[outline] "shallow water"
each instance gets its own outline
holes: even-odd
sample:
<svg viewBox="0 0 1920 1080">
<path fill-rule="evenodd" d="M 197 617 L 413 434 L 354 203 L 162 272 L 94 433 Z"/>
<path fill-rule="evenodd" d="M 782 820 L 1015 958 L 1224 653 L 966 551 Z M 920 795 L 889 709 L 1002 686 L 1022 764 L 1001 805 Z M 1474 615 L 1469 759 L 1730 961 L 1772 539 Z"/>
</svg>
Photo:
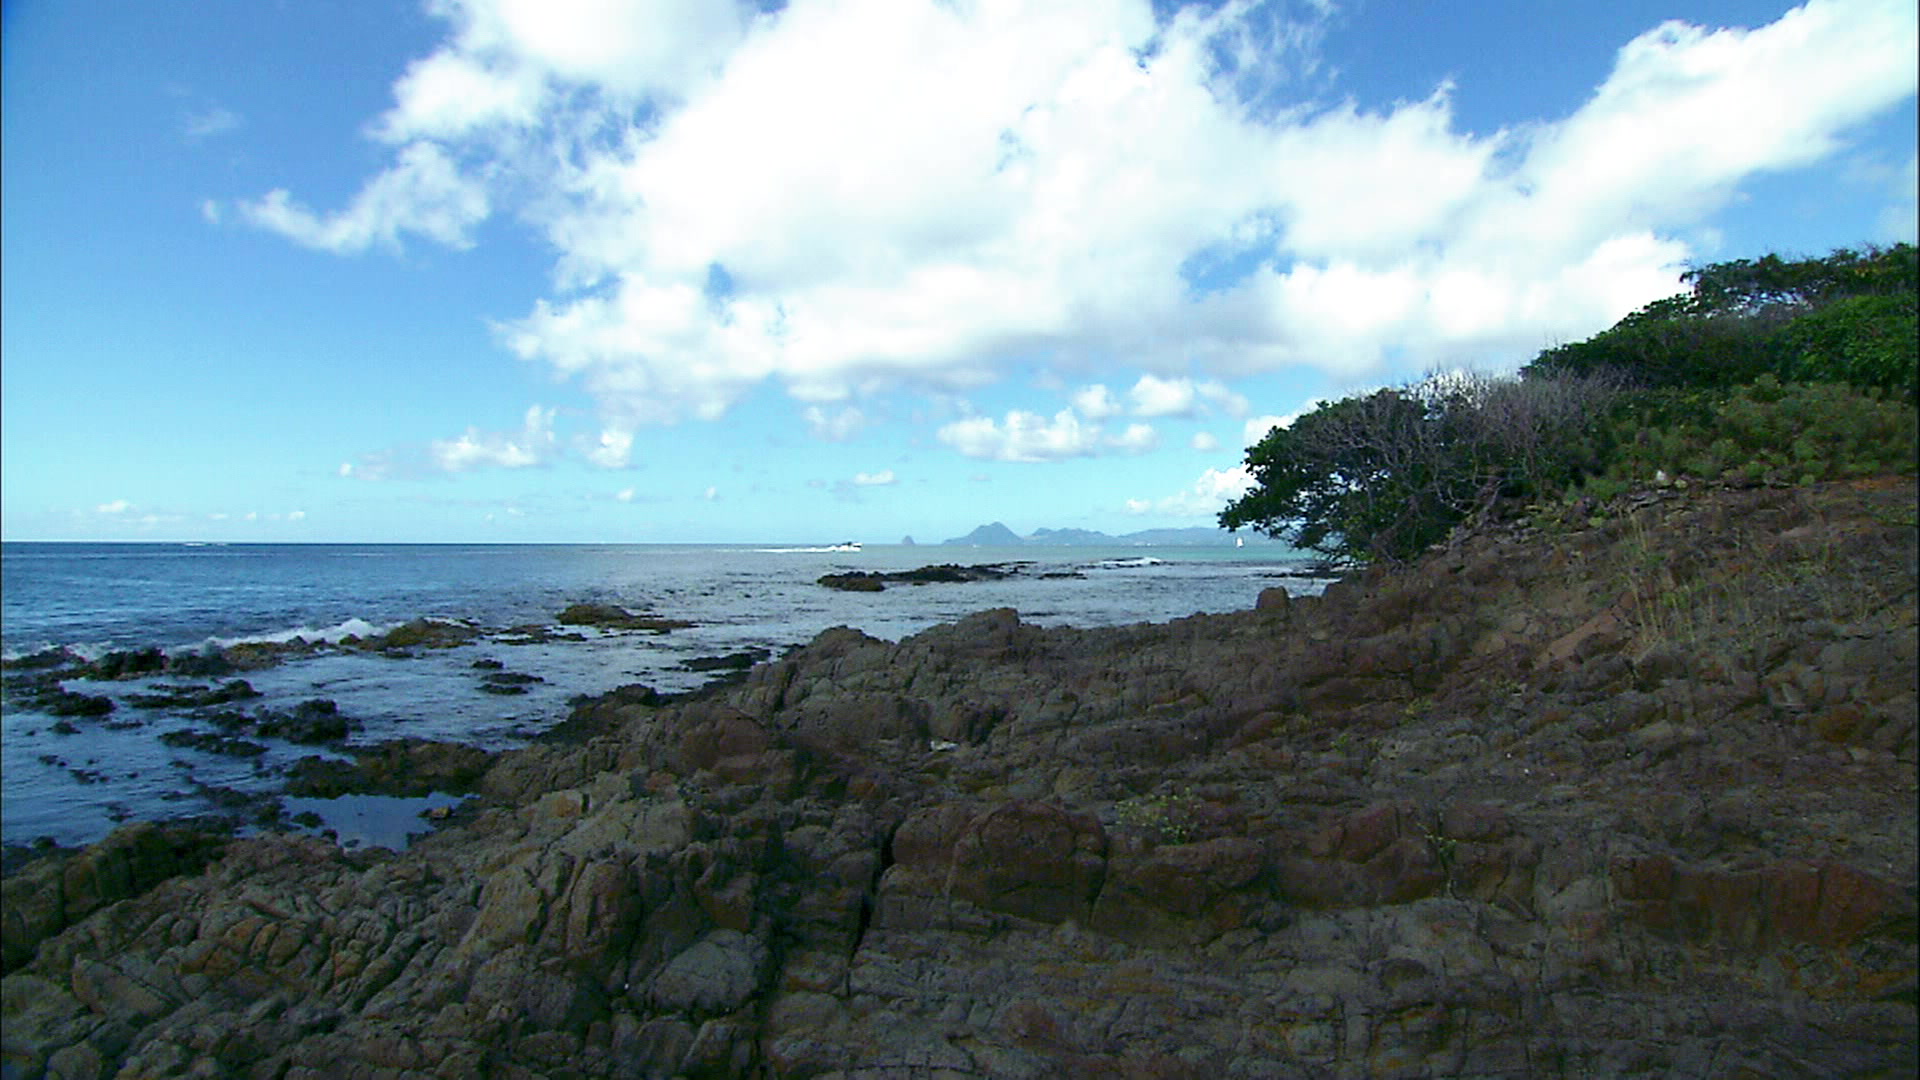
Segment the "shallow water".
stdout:
<svg viewBox="0 0 1920 1080">
<path fill-rule="evenodd" d="M 888 546 L 847 553 L 806 546 L 519 545 L 130 545 L 8 544 L 0 549 L 0 646 L 11 659 L 57 645 L 95 656 L 108 650 L 158 646 L 173 652 L 246 641 L 331 640 L 380 632 L 421 616 L 471 621 L 489 631 L 472 645 L 415 651 L 410 658 L 328 649 L 241 676 L 264 695 L 243 708 L 283 708 L 324 697 L 363 726 L 352 743 L 407 737 L 454 740 L 496 749 L 519 745 L 567 716 L 569 698 L 637 682 L 668 692 L 695 688 L 714 676 L 686 668 L 688 660 L 765 647 L 776 654 L 842 624 L 892 641 L 989 607 L 1013 607 L 1035 625 L 1104 626 L 1250 608 L 1266 586 L 1313 593 L 1325 583 L 1296 576 L 1304 560 L 1283 548 L 992 548 Z M 8 695 L 0 704 L 4 839 L 21 843 L 45 836 L 70 844 L 98 839 L 118 821 L 207 813 L 218 804 L 210 789 L 274 791 L 286 766 L 318 749 L 262 738 L 265 753 L 246 759 L 160 742 L 165 732 L 214 730 L 190 711 L 133 709 L 128 696 L 195 680 L 161 679 L 67 683 L 70 690 L 113 697 L 118 704 L 111 716 L 61 724 Z M 552 628 L 556 613 L 576 602 L 602 602 L 696 624 L 670 633 L 579 631 L 580 640 L 532 641 L 505 630 L 531 624 Z M 1000 581 L 890 586 L 880 593 L 842 593 L 816 584 L 822 574 L 857 570 L 892 571 L 946 563 L 1026 563 L 1021 573 Z M 505 671 L 539 677 L 521 696 L 489 695 L 476 661 L 497 661 Z"/>
</svg>

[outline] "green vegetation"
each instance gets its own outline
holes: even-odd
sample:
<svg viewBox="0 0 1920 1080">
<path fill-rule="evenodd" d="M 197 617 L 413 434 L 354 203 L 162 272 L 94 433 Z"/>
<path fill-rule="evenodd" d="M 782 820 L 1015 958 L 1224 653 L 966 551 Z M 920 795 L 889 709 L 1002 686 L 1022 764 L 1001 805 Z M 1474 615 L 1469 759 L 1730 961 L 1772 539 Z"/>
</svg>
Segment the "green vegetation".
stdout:
<svg viewBox="0 0 1920 1080">
<path fill-rule="evenodd" d="M 1223 528 L 1252 527 L 1346 562 L 1399 562 L 1423 552 L 1463 522 L 1507 506 L 1606 499 L 1663 477 L 1732 484 L 1787 484 L 1915 471 L 1915 388 L 1920 385 L 1920 254 L 1904 245 L 1797 261 L 1770 257 L 1708 265 L 1683 275 L 1690 291 L 1647 305 L 1591 339 L 1544 351 L 1514 379 L 1446 375 L 1324 405 L 1249 447 L 1246 459 L 1257 486 L 1219 515 Z"/>
<path fill-rule="evenodd" d="M 1770 373 L 1785 382 L 1838 382 L 1914 395 L 1920 350 L 1920 327 L 1916 323 L 1916 299 L 1920 294 L 1920 250 L 1904 244 L 1862 253 L 1844 249 L 1824 258 L 1787 262 L 1775 256 L 1709 265 L 1683 274 L 1690 291 L 1649 304 L 1593 338 L 1544 351 L 1521 372 L 1525 378 L 1611 370 L 1643 388 L 1731 388 Z"/>
</svg>

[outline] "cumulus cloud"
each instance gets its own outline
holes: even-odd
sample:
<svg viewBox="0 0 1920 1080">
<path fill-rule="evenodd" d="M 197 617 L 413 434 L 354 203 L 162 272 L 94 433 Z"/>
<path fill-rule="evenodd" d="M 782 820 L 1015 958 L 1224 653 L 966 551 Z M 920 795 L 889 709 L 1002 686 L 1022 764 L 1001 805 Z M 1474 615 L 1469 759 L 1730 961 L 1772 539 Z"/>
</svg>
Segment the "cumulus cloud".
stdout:
<svg viewBox="0 0 1920 1080">
<path fill-rule="evenodd" d="M 1073 394 L 1070 400 L 1073 408 L 1081 415 L 1092 421 L 1100 421 L 1119 414 L 1123 411 L 1123 406 L 1106 385 L 1094 384 L 1082 388 Z"/>
<path fill-rule="evenodd" d="M 1623 45 L 1607 77 L 1579 110 L 1488 133 L 1460 130 L 1446 84 L 1420 99 L 1379 107 L 1292 98 L 1326 17 L 1326 5 L 1239 4 L 1158 12 L 1148 0 L 1038 0 L 971 6 L 920 0 L 797 0 L 776 11 L 718 1 L 436 0 L 448 37 L 396 80 L 393 107 L 368 129 L 393 147 L 393 162 L 337 213 L 309 211 L 284 190 L 238 205 L 245 219 L 309 246 L 346 254 L 417 238 L 463 248 L 481 220 L 506 207 L 557 251 L 553 292 L 499 328 L 511 350 L 583 385 L 621 425 L 716 417 L 766 381 L 821 410 L 891 386 L 955 392 L 1004 379 L 1040 354 L 1066 372 L 1123 363 L 1142 373 L 1125 406 L 1141 417 L 1247 412 L 1220 380 L 1306 364 L 1348 380 L 1380 378 L 1388 366 L 1520 359 L 1543 342 L 1581 337 L 1675 287 L 1691 249 L 1677 239 L 1763 172 L 1806 167 L 1833 154 L 1851 127 L 1914 94 L 1915 12 L 1908 0 L 1812 0 L 1765 27 L 1717 30 L 1666 22 Z M 1069 413 L 961 419 L 940 435 L 963 454 L 1048 461 L 1111 445 L 1095 428 L 1122 404 L 1099 383 L 1074 395 Z M 840 430 L 822 410 L 815 433 Z"/>
<path fill-rule="evenodd" d="M 1159 499 L 1129 499 L 1124 506 L 1128 513 L 1138 515 L 1152 515 L 1181 518 L 1213 518 L 1231 501 L 1243 495 L 1255 485 L 1246 466 L 1236 466 L 1225 470 L 1209 468 L 1187 489 Z"/>
<path fill-rule="evenodd" d="M 1149 425 L 1141 423 L 1128 425 L 1124 431 L 1108 440 L 1108 445 L 1125 452 L 1142 453 L 1156 448 L 1160 441 L 1157 431 Z"/>
<path fill-rule="evenodd" d="M 1142 376 L 1128 393 L 1134 415 L 1150 417 L 1189 417 L 1206 413 L 1216 406 L 1232 415 L 1244 415 L 1248 407 L 1246 399 L 1217 380 L 1194 380 L 1186 377 L 1166 378 L 1148 374 Z"/>
<path fill-rule="evenodd" d="M 132 508 L 130 501 L 123 499 L 119 499 L 98 505 L 95 509 L 96 513 L 104 515 L 121 515 L 129 512 Z"/>
<path fill-rule="evenodd" d="M 1039 462 L 1083 456 L 1096 452 L 1099 446 L 1098 426 L 1084 424 L 1072 409 L 1063 409 L 1050 419 L 1024 410 L 1010 410 L 1002 421 L 989 417 L 968 417 L 942 426 L 936 434 L 939 439 L 968 457 L 1015 462 Z"/>
<path fill-rule="evenodd" d="M 506 433 L 485 433 L 471 427 L 458 438 L 432 442 L 429 453 L 436 468 L 449 472 L 460 472 L 482 467 L 524 468 L 549 463 L 556 452 L 556 441 L 552 428 L 555 409 L 536 406 L 528 408 L 521 431 Z"/>
<path fill-rule="evenodd" d="M 1190 439 L 1190 447 L 1196 450 L 1206 452 L 1218 450 L 1221 445 L 1218 438 L 1212 432 L 1196 432 Z"/>
</svg>

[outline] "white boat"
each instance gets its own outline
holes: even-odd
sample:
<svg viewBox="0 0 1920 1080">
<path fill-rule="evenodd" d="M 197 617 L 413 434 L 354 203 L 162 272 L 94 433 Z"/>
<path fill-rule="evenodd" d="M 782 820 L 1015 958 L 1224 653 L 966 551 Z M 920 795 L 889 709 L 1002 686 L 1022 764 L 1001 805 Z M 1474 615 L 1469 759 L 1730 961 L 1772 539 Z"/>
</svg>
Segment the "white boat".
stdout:
<svg viewBox="0 0 1920 1080">
<path fill-rule="evenodd" d="M 847 541 L 830 546 L 827 550 L 831 552 L 859 552 L 861 549 L 861 544 L 853 541 Z"/>
</svg>

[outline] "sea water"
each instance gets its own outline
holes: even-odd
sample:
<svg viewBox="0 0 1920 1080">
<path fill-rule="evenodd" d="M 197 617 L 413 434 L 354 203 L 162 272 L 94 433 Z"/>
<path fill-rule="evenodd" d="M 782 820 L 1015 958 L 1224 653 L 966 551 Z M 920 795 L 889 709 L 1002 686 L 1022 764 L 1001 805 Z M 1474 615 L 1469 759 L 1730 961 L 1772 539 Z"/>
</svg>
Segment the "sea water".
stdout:
<svg viewBox="0 0 1920 1080">
<path fill-rule="evenodd" d="M 1029 623 L 1088 627 L 1168 620 L 1200 612 L 1244 610 L 1273 584 L 1311 593 L 1325 582 L 1301 576 L 1307 560 L 1286 548 L 870 546 L 856 552 L 806 545 L 248 545 L 8 543 L 0 547 L 0 649 L 9 660 L 62 645 L 86 656 L 156 646 L 171 653 L 253 641 L 333 641 L 379 633 L 421 617 L 469 622 L 487 631 L 472 644 L 399 656 L 326 649 L 241 675 L 264 696 L 243 706 L 281 708 L 324 697 L 361 726 L 352 743 L 409 737 L 450 740 L 499 749 L 520 745 L 567 716 L 570 698 L 640 682 L 667 693 L 695 688 L 712 678 L 687 661 L 757 649 L 780 653 L 833 626 L 850 626 L 892 641 L 986 608 L 1012 607 Z M 0 816 L 8 844 L 49 837 L 64 844 L 91 842 L 122 820 L 192 816 L 216 808 L 222 791 L 273 791 L 291 761 L 324 750 L 263 739 L 268 752 L 247 759 L 163 743 L 169 731 L 211 731 L 189 711 L 131 709 L 127 696 L 189 681 L 169 677 L 102 682 L 71 680 L 67 689 L 116 699 L 112 715 L 59 723 L 10 693 L 0 704 Z M 1018 572 L 999 580 L 890 586 L 878 593 L 835 591 L 816 582 L 827 573 L 908 570 L 935 563 L 1018 564 Z M 585 601 L 692 623 L 664 634 L 554 627 L 558 611 Z M 539 678 L 517 697 L 490 694 L 477 661 Z M 526 625 L 547 627 L 568 636 L 506 633 Z"/>
</svg>

